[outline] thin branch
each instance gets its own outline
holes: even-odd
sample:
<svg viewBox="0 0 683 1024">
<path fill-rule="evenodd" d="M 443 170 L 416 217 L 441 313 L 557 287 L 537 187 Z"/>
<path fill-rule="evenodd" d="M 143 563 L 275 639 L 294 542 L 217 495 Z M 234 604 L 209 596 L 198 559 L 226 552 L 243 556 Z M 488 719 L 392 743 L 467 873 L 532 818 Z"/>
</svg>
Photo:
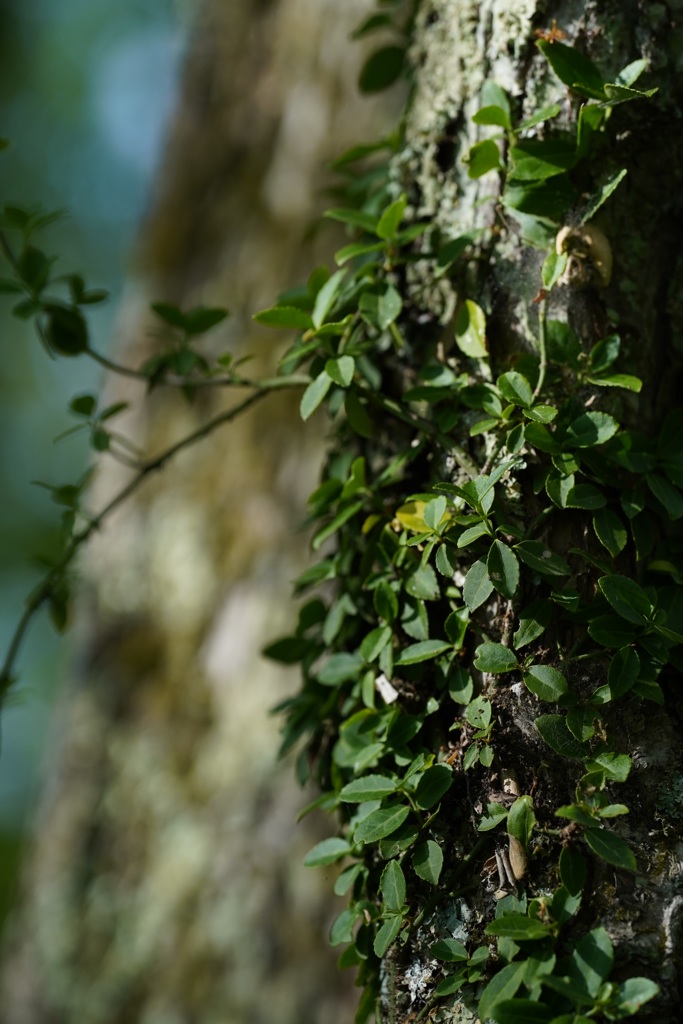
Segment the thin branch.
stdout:
<svg viewBox="0 0 683 1024">
<path fill-rule="evenodd" d="M 148 476 L 161 469 L 180 452 L 206 437 L 219 427 L 230 422 L 275 390 L 300 386 L 302 382 L 292 377 L 272 379 L 250 384 L 256 391 L 238 404 L 212 418 L 196 430 L 162 452 L 158 456 L 143 463 L 133 477 L 87 525 L 73 535 L 61 558 L 46 575 L 28 599 L 23 613 L 12 635 L 4 662 L 0 671 L 0 702 L 13 683 L 13 670 L 28 627 L 37 611 L 52 597 L 55 588 L 80 549 L 96 531 L 100 529 L 104 521 L 139 488 Z M 304 378 L 306 384 L 310 379 Z"/>
</svg>

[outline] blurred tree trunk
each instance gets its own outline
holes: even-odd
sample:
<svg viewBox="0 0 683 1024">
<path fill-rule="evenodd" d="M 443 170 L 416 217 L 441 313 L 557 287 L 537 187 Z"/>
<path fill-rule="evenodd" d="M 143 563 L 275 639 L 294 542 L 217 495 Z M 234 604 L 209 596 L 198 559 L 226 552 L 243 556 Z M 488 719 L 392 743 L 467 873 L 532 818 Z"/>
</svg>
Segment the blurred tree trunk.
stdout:
<svg viewBox="0 0 683 1024">
<path fill-rule="evenodd" d="M 5 953 L 1 1018 L 9 1024 L 128 1024 L 340 1022 L 349 1018 L 348 980 L 342 984 L 325 940 L 331 912 L 327 881 L 301 867 L 303 852 L 316 840 L 315 825 L 295 825 L 297 809 L 305 802 L 290 765 L 277 765 L 278 726 L 268 709 L 285 696 L 282 677 L 261 661 L 258 651 L 290 620 L 289 583 L 303 565 L 305 539 L 299 528 L 320 457 L 319 440 L 298 428 L 293 398 L 274 399 L 178 459 L 116 516 L 89 551 L 74 681 L 62 703 L 49 783 Z M 257 369 L 273 365 L 272 339 L 248 317 L 306 274 L 331 248 L 306 234 L 320 207 L 324 162 L 352 143 L 385 131 L 386 104 L 361 99 L 355 86 L 362 49 L 349 43 L 349 33 L 368 10 L 368 1 L 295 0 L 206 0 L 197 19 L 155 202 L 143 230 L 137 272 L 120 315 L 117 359 L 136 366 L 152 351 L 150 300 L 232 307 L 228 329 L 214 332 L 211 353 L 255 351 Z M 136 401 L 125 426 L 138 445 L 150 454 L 161 450 L 225 406 L 226 397 L 206 388 L 190 403 L 166 390 L 145 399 L 144 390 L 119 379 L 110 385 L 110 398 Z M 98 508 L 126 481 L 126 469 L 111 463 L 99 476 L 89 501 Z"/>
</svg>

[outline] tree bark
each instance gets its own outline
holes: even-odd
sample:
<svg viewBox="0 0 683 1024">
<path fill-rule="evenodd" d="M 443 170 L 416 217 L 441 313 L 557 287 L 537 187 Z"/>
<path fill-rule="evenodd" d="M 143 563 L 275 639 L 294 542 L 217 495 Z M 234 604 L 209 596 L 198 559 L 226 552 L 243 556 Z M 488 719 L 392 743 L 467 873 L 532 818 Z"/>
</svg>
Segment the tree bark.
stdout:
<svg viewBox="0 0 683 1024">
<path fill-rule="evenodd" d="M 568 42 L 592 58 L 609 80 L 631 61 L 644 56 L 659 92 L 655 102 L 616 107 L 606 143 L 595 158 L 595 178 L 615 167 L 627 167 L 628 181 L 601 210 L 598 221 L 611 243 L 615 269 L 608 289 L 557 289 L 551 297 L 548 316 L 571 324 L 588 350 L 616 321 L 625 349 L 624 367 L 646 380 L 640 398 L 600 394 L 600 408 L 617 412 L 621 421 L 651 433 L 659 428 L 666 413 L 680 401 L 681 338 L 680 303 L 681 264 L 677 242 L 683 226 L 679 184 L 683 159 L 679 138 L 670 131 L 681 111 L 681 81 L 676 54 L 683 12 L 680 5 L 604 3 L 471 3 L 466 0 L 426 0 L 420 5 L 411 57 L 416 79 L 406 121 L 405 146 L 394 165 L 397 190 L 406 190 L 414 215 L 444 242 L 478 228 L 498 233 L 485 274 L 473 272 L 478 301 L 486 308 L 492 379 L 514 364 L 514 354 L 531 350 L 529 335 L 536 332 L 542 254 L 523 243 L 516 223 L 499 205 L 500 178 L 492 173 L 473 181 L 462 158 L 485 134 L 470 118 L 480 106 L 483 82 L 490 79 L 507 90 L 520 118 L 555 102 L 561 106 L 560 119 L 573 117 L 567 92 L 537 53 L 535 29 L 547 29 L 555 17 Z M 617 797 L 633 808 L 621 832 L 637 853 L 642 875 L 628 876 L 599 861 L 581 912 L 581 928 L 606 927 L 616 948 L 617 978 L 643 973 L 661 984 L 661 995 L 639 1012 L 638 1021 L 678 1021 L 681 1003 L 680 872 L 681 825 L 675 811 L 680 783 L 681 727 L 676 671 L 664 675 L 665 707 L 634 702 L 604 715 L 606 729 L 619 737 L 618 749 L 634 757 L 634 770 Z M 435 940 L 452 934 L 462 941 L 478 938 L 496 903 L 479 877 L 483 857 L 460 879 L 465 894 L 443 897 L 422 927 L 412 931 L 405 946 L 390 950 L 382 967 L 381 1021 L 408 1022 L 424 1011 L 440 972 L 429 950 Z M 533 792 L 537 816 L 573 799 L 574 779 L 567 779 L 567 764 L 545 748 L 532 724 L 540 705 L 530 693 L 498 686 L 492 699 L 502 740 L 493 772 L 473 773 L 458 798 L 480 811 L 507 773 L 514 772 L 522 793 Z M 418 344 L 415 323 L 422 323 L 424 343 L 443 330 L 442 343 L 452 346 L 452 316 L 462 297 L 429 258 L 413 266 L 402 291 L 413 312 L 413 343 Z M 577 512 L 571 525 L 551 535 L 553 549 L 565 553 L 574 547 L 600 554 L 587 512 Z M 436 1003 L 427 1019 L 460 1023 L 477 1021 L 477 987 Z M 465 813 L 458 824 L 443 825 L 442 839 L 452 866 L 464 862 L 477 838 Z M 557 884 L 556 861 L 539 851 L 523 883 L 530 895 L 552 891 Z M 566 653 L 578 635 L 576 627 L 560 624 L 544 645 Z M 605 663 L 588 664 L 575 677 L 575 686 L 596 686 L 605 681 Z M 487 612 L 489 637 L 502 638 L 504 601 Z M 644 568 L 624 557 L 620 571 L 633 576 Z M 582 393 L 587 408 L 599 399 L 597 388 Z M 584 569 L 583 587 L 590 587 L 591 571 Z M 475 458 L 486 461 L 486 454 L 475 448 Z"/>
</svg>

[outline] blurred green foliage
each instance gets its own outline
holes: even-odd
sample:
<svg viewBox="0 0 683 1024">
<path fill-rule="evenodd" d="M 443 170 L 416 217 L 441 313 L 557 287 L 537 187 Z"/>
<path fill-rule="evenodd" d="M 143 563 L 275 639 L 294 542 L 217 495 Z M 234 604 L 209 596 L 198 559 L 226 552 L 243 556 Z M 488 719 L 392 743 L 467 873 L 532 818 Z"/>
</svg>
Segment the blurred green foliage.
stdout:
<svg viewBox="0 0 683 1024">
<path fill-rule="evenodd" d="M 93 308 L 90 322 L 96 346 L 105 351 L 136 231 L 160 156 L 165 127 L 173 108 L 185 27 L 181 9 L 170 0 L 153 3 L 130 0 L 114 5 L 94 5 L 84 0 L 26 0 L 21 4 L 0 0 L 0 134 L 13 144 L 0 155 L 0 195 L 2 202 L 64 210 L 64 215 L 45 232 L 43 243 L 48 253 L 59 253 L 62 271 L 88 270 L 88 282 L 111 290 L 109 303 Z M 78 436 L 53 444 L 52 440 L 74 423 L 67 410 L 69 400 L 98 381 L 97 367 L 66 361 L 49 363 L 31 327 L 9 317 L 13 297 L 0 295 L 0 492 L 0 643 L 6 643 L 29 590 L 55 547 L 60 513 L 46 489 L 34 486 L 36 479 L 58 485 L 81 477 L 87 458 L 87 439 Z M 3 713 L 0 776 L 0 922 L 4 918 L 14 884 L 24 830 L 29 823 L 39 787 L 50 712 L 66 653 L 45 617 L 35 623 L 19 686 Z"/>
</svg>

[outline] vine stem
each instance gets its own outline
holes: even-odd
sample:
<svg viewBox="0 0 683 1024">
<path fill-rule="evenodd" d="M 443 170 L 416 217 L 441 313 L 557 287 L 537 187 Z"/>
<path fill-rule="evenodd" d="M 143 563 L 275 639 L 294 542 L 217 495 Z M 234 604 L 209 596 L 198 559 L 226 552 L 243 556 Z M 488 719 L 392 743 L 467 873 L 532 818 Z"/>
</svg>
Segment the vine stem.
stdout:
<svg viewBox="0 0 683 1024">
<path fill-rule="evenodd" d="M 548 302 L 547 294 L 541 300 L 539 306 L 538 324 L 539 328 L 538 337 L 538 345 L 540 358 L 539 367 L 539 374 L 537 383 L 533 393 L 533 401 L 537 399 L 544 385 L 547 366 L 547 350 L 546 321 Z"/>
<path fill-rule="evenodd" d="M 80 530 L 73 535 L 62 556 L 46 575 L 27 600 L 25 609 L 13 632 L 0 673 L 0 703 L 13 683 L 13 669 L 30 623 L 43 604 L 50 599 L 56 586 L 80 549 L 101 526 L 106 519 L 135 492 L 151 474 L 161 469 L 180 452 L 206 437 L 219 427 L 235 419 L 273 391 L 300 386 L 302 382 L 291 378 L 274 379 L 250 384 L 256 391 L 238 404 L 212 418 L 200 427 L 154 457 L 144 462 L 125 486 Z"/>
</svg>

